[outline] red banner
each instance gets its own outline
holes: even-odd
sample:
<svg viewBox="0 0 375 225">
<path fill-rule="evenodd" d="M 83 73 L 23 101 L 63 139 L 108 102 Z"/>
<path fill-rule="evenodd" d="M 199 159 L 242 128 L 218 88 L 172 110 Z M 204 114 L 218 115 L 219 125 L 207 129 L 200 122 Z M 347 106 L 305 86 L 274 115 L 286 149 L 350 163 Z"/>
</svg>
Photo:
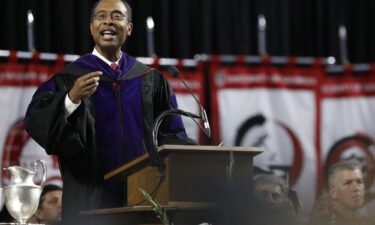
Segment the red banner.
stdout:
<svg viewBox="0 0 375 225">
<path fill-rule="evenodd" d="M 295 58 L 290 58 L 285 65 L 272 65 L 269 58 L 257 64 L 246 65 L 244 57 L 237 57 L 233 63 L 221 63 L 219 57 L 213 57 L 211 61 L 188 67 L 182 65 L 182 60 L 178 60 L 178 67 L 181 72 L 180 76 L 207 111 L 213 130 L 212 144 L 216 145 L 222 142 L 227 146 L 264 146 L 265 152 L 255 157 L 255 165 L 273 172 L 281 176 L 288 175 L 291 187 L 297 191 L 307 213 L 317 197 L 325 191 L 324 175 L 328 167 L 336 161 L 347 158 L 358 158 L 363 164 L 366 175 L 366 189 L 375 192 L 375 150 L 374 145 L 375 125 L 375 66 L 371 64 L 369 72 L 356 74 L 349 65 L 342 74 L 327 74 L 318 59 L 311 65 L 300 66 L 295 64 Z M 0 83 L 1 97 L 0 124 L 1 168 L 16 164 L 28 167 L 37 159 L 44 159 L 49 163 L 49 182 L 61 182 L 56 160 L 45 154 L 43 149 L 30 139 L 24 129 L 22 122 L 27 106 L 37 86 L 49 78 L 54 73 L 64 66 L 63 57 L 59 55 L 58 60 L 51 62 L 41 62 L 37 53 L 29 60 L 21 62 L 13 51 L 7 62 L 0 64 Z M 165 74 L 176 94 L 180 109 L 200 115 L 200 108 L 183 83 L 177 78 L 170 75 L 156 60 L 154 66 Z M 197 140 L 201 144 L 207 144 L 205 136 L 197 124 L 189 118 L 183 118 L 189 136 Z M 7 174 L 2 174 L 2 182 L 6 182 Z M 201 120 L 197 123 L 202 126 Z"/>
</svg>

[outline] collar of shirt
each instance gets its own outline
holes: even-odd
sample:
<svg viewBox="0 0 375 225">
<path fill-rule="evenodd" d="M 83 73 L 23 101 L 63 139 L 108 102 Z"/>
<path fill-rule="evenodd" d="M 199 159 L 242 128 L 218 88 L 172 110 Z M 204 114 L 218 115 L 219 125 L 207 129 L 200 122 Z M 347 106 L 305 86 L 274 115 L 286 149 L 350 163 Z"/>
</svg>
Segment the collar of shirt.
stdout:
<svg viewBox="0 0 375 225">
<path fill-rule="evenodd" d="M 91 53 L 96 56 L 102 60 L 109 65 L 113 64 L 111 63 L 117 63 L 115 64 L 119 65 L 119 62 L 122 56 L 122 51 L 120 56 L 119 58 L 116 62 L 112 62 L 107 59 L 103 56 L 94 48 L 93 52 Z"/>
</svg>

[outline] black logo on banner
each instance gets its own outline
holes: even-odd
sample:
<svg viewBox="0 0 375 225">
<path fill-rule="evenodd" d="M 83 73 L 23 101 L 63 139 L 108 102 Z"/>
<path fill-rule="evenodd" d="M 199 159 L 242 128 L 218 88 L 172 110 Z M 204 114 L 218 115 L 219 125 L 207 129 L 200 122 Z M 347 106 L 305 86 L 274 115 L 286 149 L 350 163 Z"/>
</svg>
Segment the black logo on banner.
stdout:
<svg viewBox="0 0 375 225">
<path fill-rule="evenodd" d="M 268 164 L 269 170 L 283 170 L 284 173 L 289 173 L 289 182 L 292 187 L 296 183 L 300 176 L 302 171 L 304 161 L 303 152 L 302 146 L 297 136 L 293 130 L 284 123 L 280 121 L 273 121 L 269 120 L 268 122 L 272 122 L 283 130 L 290 139 L 292 146 L 282 146 L 278 149 L 274 149 L 278 154 L 282 154 L 286 151 L 290 151 L 293 159 L 289 165 L 285 165 Z M 235 146 L 243 146 L 243 143 L 250 143 L 250 147 L 265 147 L 267 152 L 267 146 L 265 146 L 265 143 L 269 137 L 269 132 L 265 130 L 265 133 L 261 134 L 255 135 L 256 137 L 250 140 L 246 140 L 249 133 L 255 132 L 256 128 L 263 127 L 268 120 L 261 114 L 256 115 L 252 116 L 246 120 L 242 124 L 238 129 L 235 139 Z"/>
</svg>

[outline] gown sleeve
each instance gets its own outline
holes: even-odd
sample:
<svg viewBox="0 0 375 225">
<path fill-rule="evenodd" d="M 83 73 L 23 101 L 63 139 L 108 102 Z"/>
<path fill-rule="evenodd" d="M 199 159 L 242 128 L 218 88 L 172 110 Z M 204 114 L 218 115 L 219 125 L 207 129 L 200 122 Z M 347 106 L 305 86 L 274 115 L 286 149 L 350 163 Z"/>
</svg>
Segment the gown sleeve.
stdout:
<svg viewBox="0 0 375 225">
<path fill-rule="evenodd" d="M 33 96 L 31 102 L 28 107 L 24 121 L 26 129 L 30 136 L 40 145 L 46 150 L 47 154 L 54 154 L 61 157 L 66 158 L 74 157 L 77 154 L 85 151 L 84 139 L 82 137 L 82 133 L 79 128 L 77 130 L 77 124 L 81 117 L 83 108 L 82 104 L 70 117 L 66 118 L 65 115 L 65 110 L 64 101 L 67 93 L 67 89 L 65 85 L 59 85 L 58 80 L 62 78 L 55 76 L 39 87 Z"/>
</svg>

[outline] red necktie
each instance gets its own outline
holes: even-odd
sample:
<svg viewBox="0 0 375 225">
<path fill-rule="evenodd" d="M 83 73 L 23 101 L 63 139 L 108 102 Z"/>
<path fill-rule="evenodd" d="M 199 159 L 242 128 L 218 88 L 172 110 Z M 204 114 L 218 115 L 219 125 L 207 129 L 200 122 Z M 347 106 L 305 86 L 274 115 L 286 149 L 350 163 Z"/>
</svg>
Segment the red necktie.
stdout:
<svg viewBox="0 0 375 225">
<path fill-rule="evenodd" d="M 112 63 L 111 66 L 113 70 L 117 71 L 118 69 L 118 65 L 116 63 Z"/>
</svg>

